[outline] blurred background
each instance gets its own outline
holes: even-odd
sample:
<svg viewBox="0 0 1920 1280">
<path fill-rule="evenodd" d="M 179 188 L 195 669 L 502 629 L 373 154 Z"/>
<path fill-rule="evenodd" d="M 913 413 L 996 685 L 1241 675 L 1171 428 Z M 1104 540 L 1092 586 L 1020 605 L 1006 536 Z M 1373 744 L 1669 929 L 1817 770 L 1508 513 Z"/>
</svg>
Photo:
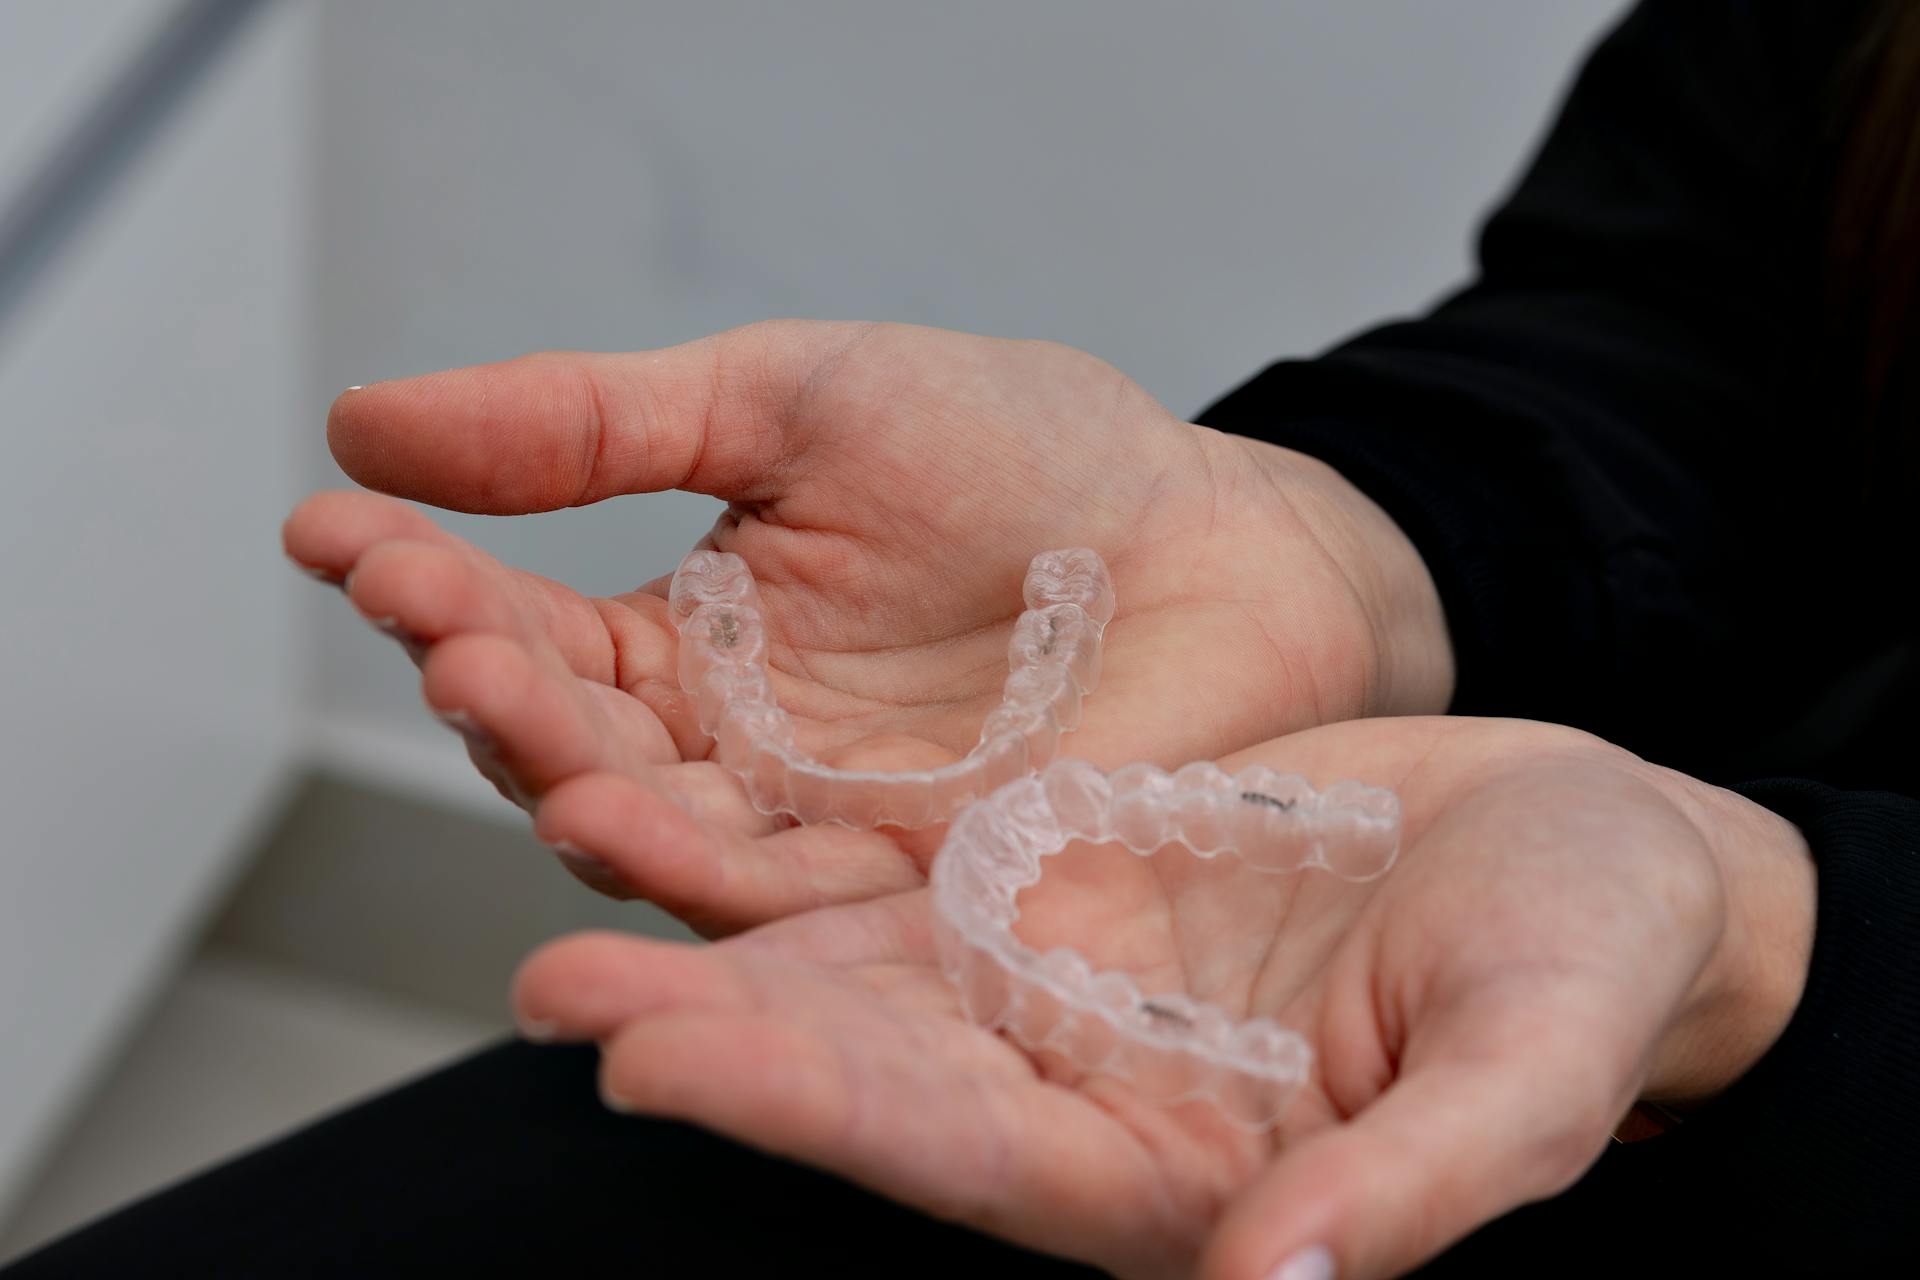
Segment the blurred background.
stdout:
<svg viewBox="0 0 1920 1280">
<path fill-rule="evenodd" d="M 1515 176 L 1580 54 L 1622 7 L 1620 0 L 1270 0 L 1266 3 L 631 0 L 0 0 L 0 814 L 0 1261 L 134 1195 L 507 1031 L 504 988 L 515 961 L 537 941 L 588 923 L 672 932 L 656 911 L 601 902 L 557 869 L 421 706 L 411 665 L 339 600 L 280 559 L 277 524 L 302 493 L 345 483 L 323 447 L 325 404 L 345 385 L 553 347 L 624 349 L 665 345 L 766 316 L 890 319 L 1071 343 L 1108 359 L 1189 415 L 1265 363 L 1420 307 L 1464 276 L 1475 221 Z M 499 556 L 594 591 L 624 590 L 669 570 L 716 513 L 710 500 L 669 494 L 540 517 L 443 519 Z"/>
</svg>

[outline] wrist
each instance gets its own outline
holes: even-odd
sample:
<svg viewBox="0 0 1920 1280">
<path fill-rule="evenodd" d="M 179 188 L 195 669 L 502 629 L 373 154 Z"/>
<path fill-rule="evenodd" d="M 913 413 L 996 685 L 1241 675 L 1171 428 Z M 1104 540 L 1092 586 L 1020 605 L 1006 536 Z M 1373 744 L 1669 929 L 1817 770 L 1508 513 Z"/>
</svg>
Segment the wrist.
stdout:
<svg viewBox="0 0 1920 1280">
<path fill-rule="evenodd" d="M 1450 704 L 1455 676 L 1452 646 L 1441 598 L 1423 557 L 1398 524 L 1383 509 L 1333 467 L 1313 457 L 1270 444 L 1233 437 L 1254 452 L 1289 511 L 1338 570 L 1355 595 L 1374 660 L 1360 715 L 1395 716 L 1443 714 Z"/>
<path fill-rule="evenodd" d="M 1786 1029 L 1803 994 L 1812 954 L 1817 889 L 1813 859 L 1801 831 L 1780 816 L 1735 794 L 1686 778 L 1677 798 L 1706 838 L 1722 886 L 1724 909 L 1721 933 L 1671 1028 L 1657 1046 L 1647 1085 L 1647 1097 L 1682 1107 L 1705 1101 L 1734 1083 L 1758 1062 Z"/>
</svg>

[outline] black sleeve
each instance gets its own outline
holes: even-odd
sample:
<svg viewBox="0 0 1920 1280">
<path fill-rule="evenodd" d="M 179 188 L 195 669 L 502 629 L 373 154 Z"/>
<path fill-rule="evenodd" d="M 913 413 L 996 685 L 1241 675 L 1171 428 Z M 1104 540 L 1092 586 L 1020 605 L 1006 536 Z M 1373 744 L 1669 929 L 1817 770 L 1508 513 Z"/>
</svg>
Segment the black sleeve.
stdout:
<svg viewBox="0 0 1920 1280">
<path fill-rule="evenodd" d="M 1325 459 L 1389 511 L 1420 549 L 1441 590 L 1458 659 L 1457 713 L 1517 715 L 1574 724 L 1694 773 L 1720 779 L 1813 768 L 1803 757 L 1752 750 L 1768 742 L 1811 743 L 1799 721 L 1824 699 L 1875 707 L 1889 649 L 1911 633 L 1870 615 L 1889 594 L 1885 581 L 1859 587 L 1863 543 L 1851 498 L 1860 464 L 1808 410 L 1816 335 L 1820 184 L 1831 85 L 1857 35 L 1859 3 L 1777 4 L 1729 0 L 1649 0 L 1595 50 L 1528 173 L 1482 231 L 1478 280 L 1423 318 L 1371 331 L 1314 360 L 1280 362 L 1206 411 L 1199 421 Z"/>
<path fill-rule="evenodd" d="M 1610 1149 L 1580 1183 L 1563 1195 L 1495 1222 L 1436 1262 L 1424 1275 L 1500 1274 L 1499 1265 L 1532 1252 L 1551 1258 L 1573 1240 L 1591 1262 L 1651 1275 L 1875 1276 L 1907 1272 L 1920 1251 L 1920 946 L 1920 801 L 1884 792 L 1847 792 L 1805 781 L 1766 781 L 1735 788 L 1800 827 L 1816 860 L 1819 886 L 1815 941 L 1804 995 L 1784 1034 L 1758 1064 L 1726 1093 L 1659 1137 Z"/>
<path fill-rule="evenodd" d="M 1649 1199 L 1701 1205 L 1703 1219 L 1721 1233 L 1740 1233 L 1747 1249 L 1833 1274 L 1873 1274 L 1864 1263 L 1920 1259 L 1920 800 L 1884 792 L 1847 792 L 1805 781 L 1767 781 L 1733 788 L 1799 826 L 1813 852 L 1818 874 L 1816 933 L 1807 984 L 1799 1007 L 1780 1041 L 1732 1090 L 1669 1134 L 1644 1144 L 1643 1154 Z"/>
</svg>

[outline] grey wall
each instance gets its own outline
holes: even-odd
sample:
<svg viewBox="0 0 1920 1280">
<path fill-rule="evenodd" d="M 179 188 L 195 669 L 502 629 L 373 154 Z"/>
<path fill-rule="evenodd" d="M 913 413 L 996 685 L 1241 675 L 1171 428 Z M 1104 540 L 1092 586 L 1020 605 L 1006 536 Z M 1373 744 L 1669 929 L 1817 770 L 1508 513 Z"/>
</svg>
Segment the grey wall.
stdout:
<svg viewBox="0 0 1920 1280">
<path fill-rule="evenodd" d="M 320 17 L 318 367 L 323 389 L 551 346 L 620 349 L 666 344 L 769 315 L 884 318 L 1072 342 L 1118 363 L 1179 412 L 1191 412 L 1274 356 L 1314 349 L 1361 325 L 1420 306 L 1463 275 L 1470 229 L 1528 152 L 1577 57 L 1620 0 L 1303 0 L 1260 4 L 1036 3 L 514 3 L 509 0 L 334 0 Z M 593 590 L 624 589 L 666 570 L 712 519 L 708 501 L 674 496 L 523 520 L 449 521 L 499 554 Z M 317 602 L 322 655 L 314 692 L 324 713 L 409 736 L 428 733 L 409 670 L 332 601 Z M 337 481 L 317 442 L 311 452 L 315 485 Z"/>
<path fill-rule="evenodd" d="M 249 28 L 35 282 L 0 334 L 0 706 L 0 1219 L 22 1175 L 201 920 L 296 767 L 298 585 L 277 552 L 274 530 L 298 488 L 292 429 L 308 397 L 307 200 L 305 134 L 311 37 L 303 10 L 284 5 Z M 33 99 L 34 129 L 8 132 L 0 169 L 18 181 L 88 103 L 71 85 L 99 86 L 162 16 L 164 6 L 119 4 L 86 11 L 114 31 L 84 30 L 73 9 L 34 2 L 0 9 L 0 101 L 12 102 L 15 80 L 59 86 Z"/>
<path fill-rule="evenodd" d="M 67 0 L 0 0 L 0 207 L 11 205 L 30 174 L 43 164 L 81 114 L 93 104 L 125 62 L 147 42 L 167 15 L 162 0 L 94 0 L 83 9 Z"/>
</svg>

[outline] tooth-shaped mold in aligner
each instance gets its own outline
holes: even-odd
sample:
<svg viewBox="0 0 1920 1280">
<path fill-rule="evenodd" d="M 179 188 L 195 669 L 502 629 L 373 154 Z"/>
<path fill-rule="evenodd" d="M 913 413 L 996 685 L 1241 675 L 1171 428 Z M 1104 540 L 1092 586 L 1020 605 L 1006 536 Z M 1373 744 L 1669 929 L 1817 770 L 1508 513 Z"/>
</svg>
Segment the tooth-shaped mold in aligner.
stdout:
<svg viewBox="0 0 1920 1280">
<path fill-rule="evenodd" d="M 931 872 L 933 916 L 941 964 L 971 1021 L 1001 1031 L 1028 1049 L 1058 1051 L 1082 1071 L 1124 1078 L 1142 1097 L 1165 1103 L 1207 1099 L 1238 1125 L 1257 1132 L 1273 1126 L 1311 1069 L 1313 1052 L 1301 1037 L 1263 1017 L 1235 1025 L 1223 1011 L 1181 994 L 1147 995 L 1123 972 L 1097 972 L 1071 947 L 1037 953 L 1014 934 L 1018 892 L 1043 876 L 1045 860 L 1076 841 L 1118 841 L 1142 856 L 1175 842 L 1206 858 L 1229 852 L 1257 870 L 1277 873 L 1315 866 L 1347 879 L 1368 880 L 1388 870 L 1399 848 L 1399 803 L 1393 792 L 1345 781 L 1318 793 L 1302 778 L 1254 766 L 1231 776 L 1211 763 L 1194 763 L 1171 774 L 1150 765 L 1134 764 L 1107 775 L 1086 762 L 1068 759 L 999 788 L 961 813 L 950 826 Z"/>
<path fill-rule="evenodd" d="M 776 704 L 767 673 L 767 634 L 756 585 L 743 559 L 730 553 L 697 550 L 684 559 L 670 584 L 669 611 L 680 633 L 679 677 L 682 688 L 694 697 L 701 729 L 716 739 L 716 759 L 744 780 L 751 802 L 764 813 L 788 813 L 807 823 L 834 821 L 861 828 L 885 825 L 912 828 L 942 822 L 994 788 L 1027 776 L 1053 758 L 1062 734 L 1078 727 L 1082 701 L 1098 684 L 1102 635 L 1115 610 L 1114 588 L 1098 554 L 1083 548 L 1044 552 L 1032 559 L 1022 592 L 1026 604 L 1009 645 L 1009 672 L 1001 705 L 985 719 L 979 743 L 964 758 L 942 768 L 894 773 L 835 769 L 797 751 L 791 721 Z"/>
</svg>

